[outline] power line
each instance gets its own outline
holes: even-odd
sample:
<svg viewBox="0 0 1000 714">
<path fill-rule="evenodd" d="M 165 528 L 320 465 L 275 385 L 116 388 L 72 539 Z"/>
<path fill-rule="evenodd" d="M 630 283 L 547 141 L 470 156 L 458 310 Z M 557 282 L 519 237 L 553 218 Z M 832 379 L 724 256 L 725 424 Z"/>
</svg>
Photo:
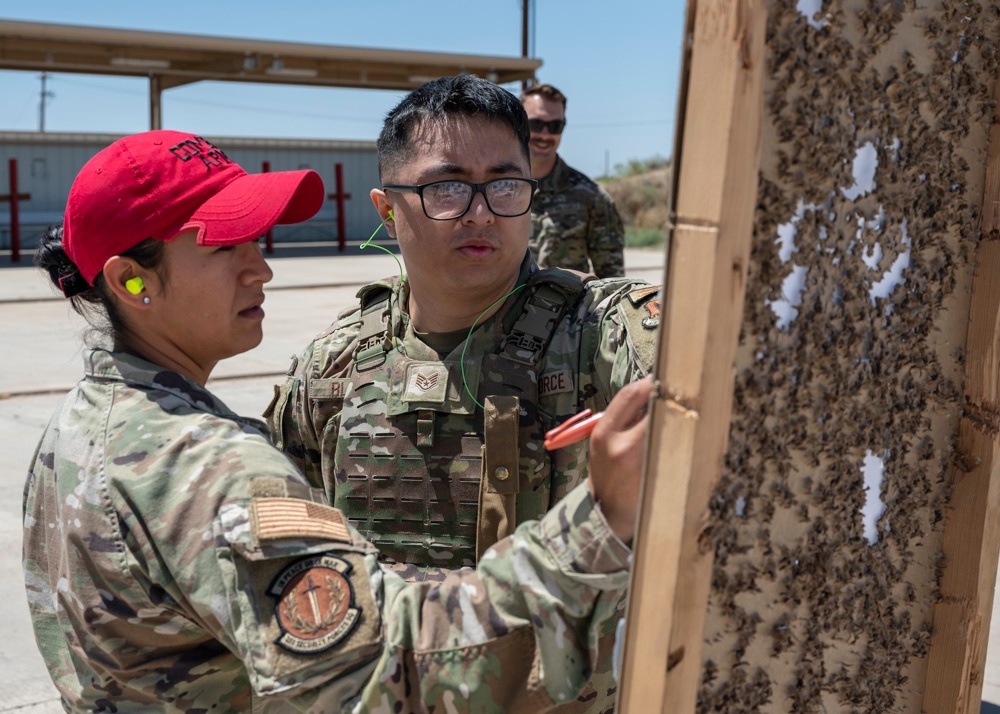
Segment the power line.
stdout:
<svg viewBox="0 0 1000 714">
<path fill-rule="evenodd" d="M 169 101 L 197 105 L 281 115 L 323 119 L 332 119 L 344 121 L 363 123 L 377 123 L 382 120 L 377 116 L 362 118 L 316 112 L 309 112 L 298 110 L 285 110 L 268 107 L 249 105 L 234 104 L 230 102 L 220 102 L 179 97 L 171 97 Z M 71 79 L 61 78 L 62 82 L 74 85 L 134 96 L 142 95 L 144 92 Z"/>
<path fill-rule="evenodd" d="M 304 117 L 322 119 L 332 119 L 351 122 L 371 124 L 378 124 L 382 121 L 378 115 L 366 118 L 351 117 L 317 112 L 308 112 L 297 110 L 284 110 L 267 107 L 234 104 L 227 102 L 219 102 L 175 97 L 170 100 L 176 102 L 223 108 L 235 109 L 288 116 Z"/>
<path fill-rule="evenodd" d="M 589 128 L 608 127 L 629 126 L 652 125 L 662 124 L 666 125 L 670 123 L 670 119 L 659 119 L 657 120 L 640 120 L 624 122 L 572 122 L 572 128 Z"/>
<path fill-rule="evenodd" d="M 27 96 L 20 110 L 14 120 L 13 125 L 19 124 L 26 111 L 33 104 L 35 97 L 34 91 L 32 89 Z"/>
</svg>

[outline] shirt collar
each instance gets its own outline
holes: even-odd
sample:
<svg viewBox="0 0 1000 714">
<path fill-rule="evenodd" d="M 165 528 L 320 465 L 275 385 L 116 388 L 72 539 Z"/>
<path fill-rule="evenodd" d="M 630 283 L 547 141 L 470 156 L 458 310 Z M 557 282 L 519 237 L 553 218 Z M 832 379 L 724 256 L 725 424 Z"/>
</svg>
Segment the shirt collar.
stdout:
<svg viewBox="0 0 1000 714">
<path fill-rule="evenodd" d="M 128 353 L 110 351 L 102 349 L 92 349 L 84 352 L 84 366 L 85 378 L 90 381 L 101 382 L 117 382 L 167 392 L 190 404 L 194 408 L 229 417 L 244 419 L 236 414 L 227 406 L 204 387 L 173 371 L 165 369 L 142 358 Z"/>
<path fill-rule="evenodd" d="M 555 164 L 549 174 L 539 180 L 539 191 L 550 191 L 555 190 L 566 182 L 567 165 L 557 153 Z"/>
</svg>

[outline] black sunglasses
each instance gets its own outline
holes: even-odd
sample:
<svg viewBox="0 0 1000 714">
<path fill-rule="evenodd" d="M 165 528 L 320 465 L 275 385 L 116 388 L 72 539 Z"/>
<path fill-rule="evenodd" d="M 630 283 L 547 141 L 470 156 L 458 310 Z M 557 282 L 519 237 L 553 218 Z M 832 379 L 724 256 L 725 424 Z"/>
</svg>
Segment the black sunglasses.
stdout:
<svg viewBox="0 0 1000 714">
<path fill-rule="evenodd" d="M 556 135 L 561 134 L 566 124 L 566 120 L 564 119 L 545 121 L 538 119 L 528 119 L 530 132 L 540 133 L 544 127 L 548 129 L 549 133 Z"/>
</svg>

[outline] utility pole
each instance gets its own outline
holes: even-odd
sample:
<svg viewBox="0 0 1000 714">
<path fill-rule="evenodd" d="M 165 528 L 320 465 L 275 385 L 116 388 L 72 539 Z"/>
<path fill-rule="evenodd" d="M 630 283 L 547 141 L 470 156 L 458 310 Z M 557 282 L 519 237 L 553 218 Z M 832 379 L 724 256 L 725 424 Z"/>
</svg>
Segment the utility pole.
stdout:
<svg viewBox="0 0 1000 714">
<path fill-rule="evenodd" d="M 529 48 L 530 22 L 530 18 L 531 4 L 530 0 L 522 0 L 522 58 L 529 58 L 530 52 L 533 48 Z M 529 80 L 525 78 L 522 82 L 522 90 L 528 88 L 529 84 Z"/>
<path fill-rule="evenodd" d="M 39 110 L 39 133 L 45 133 L 45 117 L 46 99 L 55 97 L 55 93 L 46 89 L 47 77 L 47 73 L 43 72 L 40 77 L 41 81 L 41 86 Z"/>
</svg>

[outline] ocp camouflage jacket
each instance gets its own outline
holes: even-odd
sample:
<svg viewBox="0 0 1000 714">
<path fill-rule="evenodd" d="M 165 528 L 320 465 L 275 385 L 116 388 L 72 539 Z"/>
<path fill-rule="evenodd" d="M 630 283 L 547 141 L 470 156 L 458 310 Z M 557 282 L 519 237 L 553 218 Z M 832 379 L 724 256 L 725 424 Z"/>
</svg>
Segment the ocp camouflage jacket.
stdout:
<svg viewBox="0 0 1000 714">
<path fill-rule="evenodd" d="M 539 187 L 532 201 L 530 250 L 538 265 L 544 268 L 558 267 L 586 272 L 590 271 L 603 278 L 624 276 L 624 227 L 613 200 L 604 188 L 557 157 L 557 161 L 552 171 L 539 181 Z"/>
<path fill-rule="evenodd" d="M 433 706 L 535 712 L 575 697 L 587 681 L 598 634 L 618 618 L 615 606 L 626 589 L 628 549 L 613 536 L 585 488 L 576 489 L 542 520 L 525 525 L 484 555 L 478 569 L 451 573 L 439 584 L 409 584 L 379 566 L 375 551 L 269 441 L 260 422 L 238 417 L 206 390 L 179 375 L 129 355 L 98 350 L 86 353 L 86 378 L 63 399 L 44 434 L 29 471 L 24 496 L 24 577 L 37 643 L 67 711 L 299 711 L 418 712 Z"/>
</svg>

